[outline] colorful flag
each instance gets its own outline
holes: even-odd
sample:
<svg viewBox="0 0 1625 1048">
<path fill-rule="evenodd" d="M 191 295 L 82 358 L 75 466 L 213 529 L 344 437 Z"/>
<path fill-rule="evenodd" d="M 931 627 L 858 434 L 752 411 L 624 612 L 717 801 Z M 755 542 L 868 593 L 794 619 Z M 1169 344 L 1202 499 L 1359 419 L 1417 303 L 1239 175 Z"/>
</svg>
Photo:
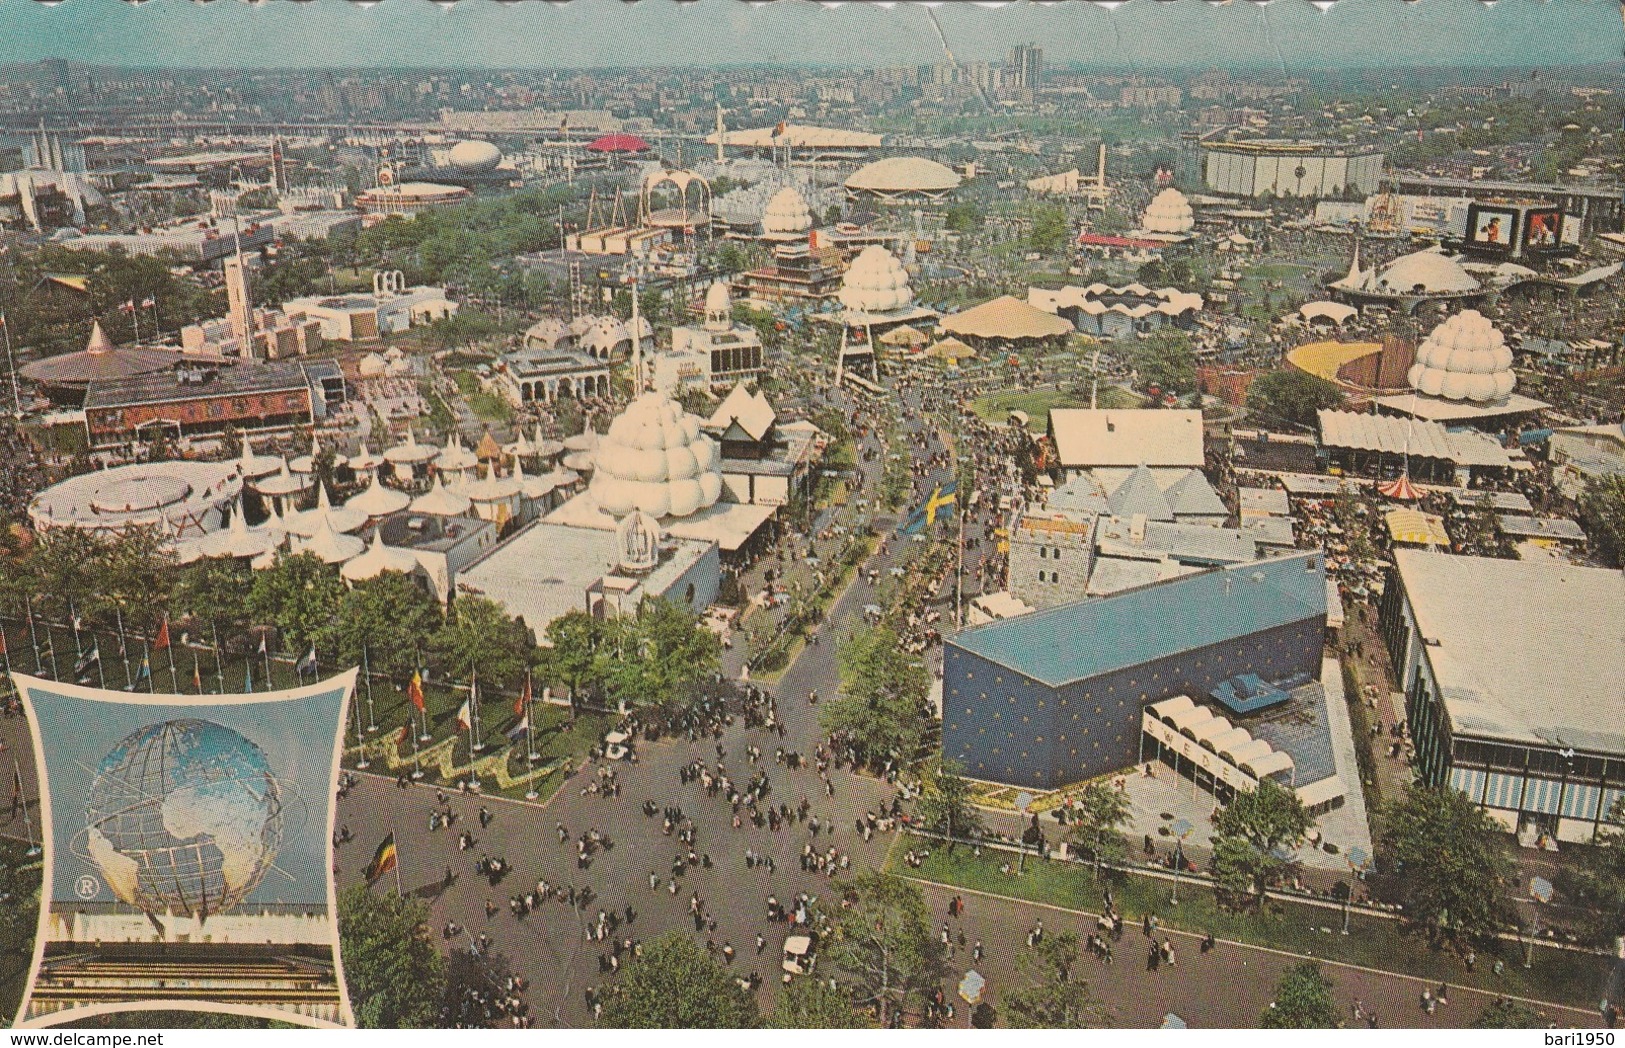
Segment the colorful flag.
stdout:
<svg viewBox="0 0 1625 1048">
<path fill-rule="evenodd" d="M 524 715 L 532 699 L 532 688 L 531 679 L 527 676 L 523 689 L 514 706 L 514 713 L 517 715 Z"/>
<path fill-rule="evenodd" d="M 421 713 L 425 712 L 425 699 L 422 684 L 421 672 L 415 670 L 408 687 L 408 697 L 413 706 Z"/>
<path fill-rule="evenodd" d="M 161 651 L 166 649 L 171 645 L 168 621 L 166 616 L 162 622 L 152 647 L 152 651 Z"/>
<path fill-rule="evenodd" d="M 529 729 L 528 716 L 523 717 L 512 727 L 507 730 L 504 734 L 511 740 L 516 740 L 524 736 Z"/>
<path fill-rule="evenodd" d="M 153 309 L 156 305 L 156 301 L 154 297 L 147 297 L 142 300 L 141 307 L 147 309 Z"/>
<path fill-rule="evenodd" d="M 267 643 L 265 635 L 262 632 L 260 639 L 257 653 L 263 656 L 268 653 Z"/>
<path fill-rule="evenodd" d="M 133 298 L 119 305 L 119 310 L 125 314 L 133 313 L 136 307 Z"/>
<path fill-rule="evenodd" d="M 772 138 L 777 139 L 783 137 L 787 130 L 787 121 L 779 121 L 773 129 Z"/>
<path fill-rule="evenodd" d="M 4 656 L 8 654 L 6 639 L 4 629 L 0 627 L 0 656 Z"/>
<path fill-rule="evenodd" d="M 920 533 L 927 527 L 934 524 L 939 513 L 950 514 L 955 510 L 957 481 L 951 481 L 947 484 L 937 486 L 927 498 L 910 516 L 901 529 L 903 533 L 912 535 Z"/>
<path fill-rule="evenodd" d="M 254 690 L 251 664 L 245 663 L 245 673 L 244 694 L 252 694 Z"/>
<path fill-rule="evenodd" d="M 150 678 L 151 674 L 150 658 L 144 654 L 137 675 L 137 682 Z"/>
<path fill-rule="evenodd" d="M 458 712 L 456 716 L 456 725 L 459 730 L 471 730 L 471 708 L 469 700 L 465 700 Z"/>
<path fill-rule="evenodd" d="M 378 847 L 372 860 L 364 872 L 369 886 L 398 866 L 398 855 L 394 833 L 390 832 Z"/>
<path fill-rule="evenodd" d="M 76 661 L 73 672 L 76 679 L 85 674 L 91 666 L 100 662 L 99 641 L 93 644 L 92 648 Z"/>
<path fill-rule="evenodd" d="M 194 671 L 192 677 L 194 688 L 198 693 L 202 693 L 202 688 L 199 661 L 198 656 L 194 653 Z"/>
<path fill-rule="evenodd" d="M 316 648 L 313 643 L 306 655 L 296 667 L 297 672 L 302 675 L 306 673 L 316 674 L 318 665 Z"/>
</svg>

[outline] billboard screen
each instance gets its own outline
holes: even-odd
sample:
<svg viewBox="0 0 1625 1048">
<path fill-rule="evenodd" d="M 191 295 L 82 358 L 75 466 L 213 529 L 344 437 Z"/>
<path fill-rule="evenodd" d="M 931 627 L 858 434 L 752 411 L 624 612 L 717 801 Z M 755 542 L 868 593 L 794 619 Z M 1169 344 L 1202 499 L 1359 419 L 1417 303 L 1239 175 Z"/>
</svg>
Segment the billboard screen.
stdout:
<svg viewBox="0 0 1625 1048">
<path fill-rule="evenodd" d="M 1474 206 L 1470 211 L 1467 229 L 1467 241 L 1471 246 L 1511 250 L 1517 222 L 1517 212 L 1512 209 Z"/>
<path fill-rule="evenodd" d="M 1558 209 L 1528 210 L 1525 215 L 1525 228 L 1523 236 L 1524 247 L 1528 250 L 1538 251 L 1558 248 L 1562 246 L 1563 212 Z"/>
<path fill-rule="evenodd" d="M 42 901 L 30 975 L 17 1025 L 44 1026 L 124 1010 L 179 1009 L 254 1015 L 314 1026 L 352 1025 L 339 954 L 332 869 L 334 801 L 344 718 L 356 675 L 352 671 L 313 686 L 255 695 L 138 695 L 13 675 L 28 714 L 40 778 L 41 826 L 45 848 Z"/>
</svg>

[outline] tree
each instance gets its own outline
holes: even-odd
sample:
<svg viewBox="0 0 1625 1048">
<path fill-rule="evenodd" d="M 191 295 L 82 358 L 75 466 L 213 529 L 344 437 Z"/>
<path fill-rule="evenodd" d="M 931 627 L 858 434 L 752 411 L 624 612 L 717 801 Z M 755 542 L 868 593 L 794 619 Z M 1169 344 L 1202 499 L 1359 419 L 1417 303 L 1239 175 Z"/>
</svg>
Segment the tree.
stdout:
<svg viewBox="0 0 1625 1048">
<path fill-rule="evenodd" d="M 634 615 L 617 617 L 605 624 L 605 636 L 598 646 L 601 679 L 615 697 L 632 704 L 659 704 L 671 701 L 720 665 L 720 642 L 716 634 L 700 625 L 696 616 L 685 607 L 664 599 L 652 598 L 641 601 Z"/>
<path fill-rule="evenodd" d="M 1275 998 L 1261 1015 L 1260 1026 L 1266 1029 L 1330 1029 L 1339 1027 L 1341 1012 L 1332 994 L 1332 985 L 1315 962 L 1304 962 L 1289 970 L 1277 985 Z"/>
<path fill-rule="evenodd" d="M 1030 249 L 1046 253 L 1055 253 L 1065 248 L 1070 238 L 1070 225 L 1065 209 L 1058 204 L 1041 205 L 1034 211 L 1028 241 Z"/>
<path fill-rule="evenodd" d="M 1247 392 L 1247 404 L 1250 410 L 1259 413 L 1267 423 L 1285 422 L 1301 428 L 1311 429 L 1316 425 L 1319 410 L 1337 407 L 1344 402 L 1343 392 L 1333 383 L 1295 368 L 1288 368 L 1267 373 L 1254 380 Z"/>
<path fill-rule="evenodd" d="M 1436 941 L 1441 935 L 1472 940 L 1483 939 L 1498 933 L 1512 916 L 1506 893 L 1513 880 L 1513 867 L 1506 853 L 1504 832 L 1465 795 L 1452 788 L 1411 785 L 1402 798 L 1386 807 L 1382 842 L 1399 879 L 1407 920 L 1427 928 L 1430 939 Z"/>
<path fill-rule="evenodd" d="M 1611 475 L 1589 478 L 1578 500 L 1579 515 L 1596 553 L 1608 564 L 1615 567 L 1625 567 L 1625 476 Z"/>
<path fill-rule="evenodd" d="M 970 233 L 982 227 L 985 219 L 981 209 L 969 201 L 957 201 L 948 207 L 945 214 L 944 227 L 950 231 L 960 233 Z"/>
<path fill-rule="evenodd" d="M 1008 1025 L 1014 1028 L 1047 1029 L 1080 1029 L 1104 1025 L 1105 1011 L 1090 991 L 1088 981 L 1072 978 L 1079 959 L 1079 938 L 1075 932 L 1062 932 L 1039 940 L 1035 945 L 1017 956 L 1017 971 L 1033 981 L 1004 995 L 1003 1005 Z"/>
<path fill-rule="evenodd" d="M 1214 864 L 1216 878 L 1222 888 L 1241 895 L 1250 887 L 1262 899 L 1271 880 L 1286 863 L 1279 853 L 1297 848 L 1312 825 L 1312 820 L 1295 793 L 1266 778 L 1251 792 L 1239 792 L 1215 819 Z"/>
<path fill-rule="evenodd" d="M 344 586 L 337 573 L 311 552 L 294 554 L 280 553 L 270 568 L 255 573 L 248 597 L 248 609 L 258 621 L 272 624 L 278 629 L 285 649 L 302 651 L 321 637 L 335 615 L 344 592 Z"/>
<path fill-rule="evenodd" d="M 346 664 L 362 665 L 364 653 L 368 670 L 402 679 L 420 666 L 422 649 L 443 622 L 437 603 L 411 578 L 398 572 L 389 571 L 357 583 L 342 596 L 335 616 L 319 643 Z"/>
<path fill-rule="evenodd" d="M 544 649 L 544 676 L 562 681 L 568 686 L 572 715 L 576 712 L 578 702 L 584 690 L 597 684 L 597 671 L 600 665 L 598 651 L 606 634 L 603 622 L 583 610 L 573 610 L 552 621 L 545 631 L 550 646 Z"/>
<path fill-rule="evenodd" d="M 367 885 L 353 885 L 339 896 L 338 925 L 346 981 L 358 1025 L 365 1028 L 420 1028 L 434 1025 L 447 985 L 447 962 L 429 933 L 429 906 L 421 900 L 404 898 L 388 892 L 374 893 Z"/>
<path fill-rule="evenodd" d="M 889 1027 L 894 1014 L 911 1006 L 919 1007 L 946 973 L 941 943 L 932 935 L 929 910 L 918 885 L 872 870 L 859 874 L 850 884 L 848 894 L 853 903 L 841 911 L 824 949 L 826 958 L 853 978 L 853 1002 L 862 1007 L 875 1009 L 882 1027 Z"/>
<path fill-rule="evenodd" d="M 880 626 L 855 633 L 838 646 L 837 657 L 841 669 L 842 692 L 824 706 L 819 719 L 826 731 L 842 733 L 856 750 L 861 761 L 873 764 L 910 760 L 919 752 L 926 730 L 921 708 L 929 692 L 929 674 L 903 650 L 899 638 L 889 627 Z"/>
<path fill-rule="evenodd" d="M 733 976 L 693 941 L 678 933 L 671 933 L 645 944 L 642 955 L 631 958 L 619 983 L 606 991 L 601 1024 L 616 1028 L 667 1029 L 737 1029 L 758 1027 L 761 1021 L 754 999 L 734 980 Z"/>
<path fill-rule="evenodd" d="M 1599 944 L 1610 944 L 1616 937 L 1625 936 L 1625 831 L 1605 830 L 1598 836 L 1596 847 L 1588 850 L 1577 865 L 1564 876 L 1564 887 L 1577 899 L 1591 908 L 1590 934 Z M 1616 800 L 1610 810 L 1609 819 L 1614 825 L 1625 824 L 1625 797 Z"/>
<path fill-rule="evenodd" d="M 447 674 L 456 677 L 475 670 L 484 684 L 495 689 L 511 689 L 519 684 L 530 665 L 534 639 L 525 624 L 507 614 L 501 605 L 485 597 L 462 595 L 454 601 L 445 622 L 430 639 L 430 648 Z"/>
<path fill-rule="evenodd" d="M 1162 392 L 1195 390 L 1196 386 L 1195 357 L 1190 338 L 1187 334 L 1176 329 L 1163 328 L 1136 342 L 1129 348 L 1128 357 L 1142 387 L 1157 386 Z"/>
<path fill-rule="evenodd" d="M 1539 1029 L 1548 1026 L 1547 1018 L 1527 1005 L 1504 997 L 1498 997 L 1481 1011 L 1471 1024 L 1471 1028 L 1480 1029 Z"/>
<path fill-rule="evenodd" d="M 917 813 L 925 829 L 950 836 L 950 849 L 953 840 L 979 837 L 984 829 L 980 814 L 972 803 L 970 783 L 962 777 L 963 765 L 951 759 L 939 759 L 928 766 L 922 777 L 921 793 L 917 805 Z"/>
<path fill-rule="evenodd" d="M 194 616 L 206 624 L 211 634 L 230 633 L 246 625 L 245 605 L 253 584 L 252 572 L 238 560 L 226 558 L 213 558 L 198 561 L 181 569 L 174 590 L 175 611 Z"/>
<path fill-rule="evenodd" d="M 850 996 L 828 980 L 817 978 L 799 978 L 787 983 L 777 995 L 769 1025 L 781 1029 L 844 1029 L 867 1028 L 873 1026 L 854 1010 Z"/>
<path fill-rule="evenodd" d="M 1119 862 L 1127 853 L 1127 840 L 1121 829 L 1132 813 L 1126 792 L 1102 781 L 1089 783 L 1074 799 L 1068 809 L 1069 830 L 1068 841 L 1091 856 L 1097 879 L 1103 861 Z"/>
</svg>

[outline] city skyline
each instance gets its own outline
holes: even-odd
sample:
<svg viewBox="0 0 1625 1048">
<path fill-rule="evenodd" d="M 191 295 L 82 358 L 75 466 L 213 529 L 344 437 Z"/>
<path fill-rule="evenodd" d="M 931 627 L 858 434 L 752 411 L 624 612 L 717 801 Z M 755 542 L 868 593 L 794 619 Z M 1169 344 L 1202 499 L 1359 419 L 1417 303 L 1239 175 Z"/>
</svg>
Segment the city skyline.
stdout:
<svg viewBox="0 0 1625 1048">
<path fill-rule="evenodd" d="M 1424 6 L 1395 0 L 1341 0 L 1324 13 L 1307 3 L 1215 7 L 1197 0 L 1170 3 L 1135 0 L 1111 10 L 1089 3 L 1047 9 L 1024 3 L 992 10 L 974 5 L 871 7 L 850 3 L 832 11 L 804 1 L 716 12 L 723 0 L 637 5 L 581 0 L 559 7 L 548 4 L 461 4 L 445 7 L 407 0 L 366 8 L 346 2 L 133 6 L 118 0 L 80 0 L 57 7 L 22 5 L 10 11 L 11 32 L 0 43 L 0 64 L 57 58 L 118 67 L 235 68 L 407 68 L 560 69 L 792 65 L 858 68 L 960 61 L 1001 61 L 1015 44 L 1038 43 L 1048 65 L 1135 71 L 1206 67 L 1221 53 L 1227 68 L 1300 72 L 1322 68 L 1583 65 L 1618 61 L 1625 39 L 1618 7 L 1595 0 L 1504 0 L 1492 7 L 1475 0 L 1437 0 Z M 841 60 L 814 50 L 824 32 L 841 40 Z"/>
</svg>

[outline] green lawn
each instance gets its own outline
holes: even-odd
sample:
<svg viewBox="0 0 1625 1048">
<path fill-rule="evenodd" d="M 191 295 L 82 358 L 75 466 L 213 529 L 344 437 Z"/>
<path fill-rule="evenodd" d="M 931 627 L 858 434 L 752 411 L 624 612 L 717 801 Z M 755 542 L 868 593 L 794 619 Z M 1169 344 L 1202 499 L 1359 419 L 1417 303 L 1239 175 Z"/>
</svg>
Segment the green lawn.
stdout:
<svg viewBox="0 0 1625 1048">
<path fill-rule="evenodd" d="M 1057 389 L 1041 389 L 1030 391 L 1000 392 L 979 398 L 973 402 L 972 408 L 983 420 L 996 425 L 1005 424 L 1011 410 L 1025 411 L 1030 417 L 1029 429 L 1035 432 L 1044 432 L 1047 426 L 1049 411 L 1055 408 L 1088 408 L 1088 397 Z M 1138 408 L 1144 405 L 1144 398 L 1130 390 L 1114 385 L 1102 385 L 1096 395 L 1096 405 L 1101 408 L 1123 409 Z"/>
<path fill-rule="evenodd" d="M 1199 883 L 1181 883 L 1177 908 L 1170 903 L 1172 883 L 1147 877 L 1121 877 L 1112 887 L 1117 907 L 1131 924 L 1150 911 L 1166 926 L 1295 953 L 1530 998 L 1588 1008 L 1594 1005 L 1611 963 L 1601 956 L 1538 948 L 1532 969 L 1522 968 L 1522 950 L 1512 944 L 1501 944 L 1505 967 L 1502 977 L 1493 975 L 1493 957 L 1482 953 L 1473 974 L 1452 954 L 1428 948 L 1424 937 L 1404 933 L 1399 922 L 1353 913 L 1348 936 L 1340 935 L 1341 914 L 1336 910 L 1272 900 L 1265 912 L 1236 912 L 1218 906 L 1211 891 Z M 1101 889 L 1086 865 L 1028 857 L 1023 875 L 1000 873 L 1001 865 L 1014 859 L 1007 851 L 987 849 L 979 858 L 969 848 L 957 847 L 951 857 L 940 842 L 903 834 L 893 848 L 886 867 L 895 875 L 1095 913 L 1102 908 Z M 931 849 L 922 869 L 912 870 L 892 860 L 903 849 Z"/>
</svg>

